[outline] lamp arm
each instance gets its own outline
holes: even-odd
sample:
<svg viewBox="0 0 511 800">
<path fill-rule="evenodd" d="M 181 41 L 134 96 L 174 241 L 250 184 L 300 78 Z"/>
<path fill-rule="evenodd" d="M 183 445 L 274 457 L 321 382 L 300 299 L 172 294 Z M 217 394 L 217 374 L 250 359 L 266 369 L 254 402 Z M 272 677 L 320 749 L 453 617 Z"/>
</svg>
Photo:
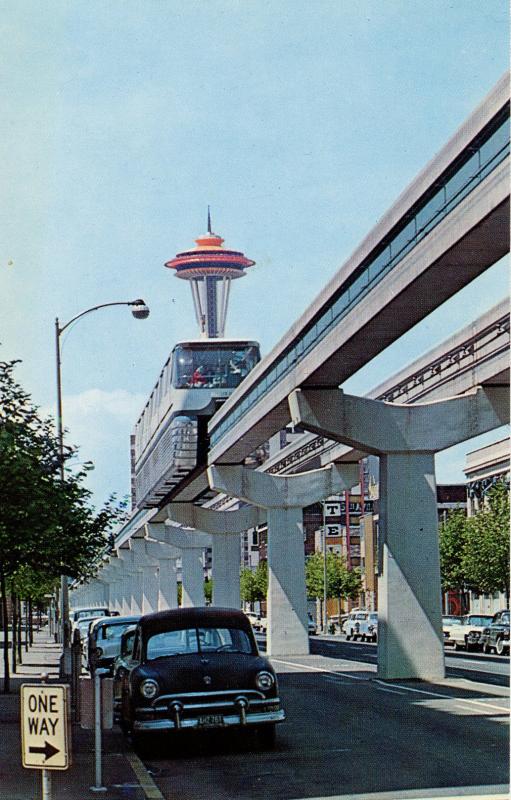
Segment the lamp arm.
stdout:
<svg viewBox="0 0 511 800">
<path fill-rule="evenodd" d="M 140 301 L 117 301 L 115 302 L 105 303 L 90 308 L 80 313 L 74 317 L 62 326 L 58 327 L 58 335 L 64 332 L 64 330 L 74 322 L 89 313 L 105 307 L 114 306 L 125 305 L 130 306 L 139 304 Z"/>
</svg>

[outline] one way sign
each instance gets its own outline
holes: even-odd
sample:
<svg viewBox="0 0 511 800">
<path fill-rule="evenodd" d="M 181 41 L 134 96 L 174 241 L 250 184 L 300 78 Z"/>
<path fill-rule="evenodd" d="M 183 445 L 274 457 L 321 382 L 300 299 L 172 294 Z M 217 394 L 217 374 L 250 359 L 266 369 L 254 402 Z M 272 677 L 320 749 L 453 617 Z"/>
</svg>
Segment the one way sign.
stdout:
<svg viewBox="0 0 511 800">
<path fill-rule="evenodd" d="M 22 765 L 28 768 L 55 769 L 66 770 L 70 762 L 68 748 L 68 686 L 60 684 L 22 684 L 21 689 L 21 722 L 22 744 Z"/>
</svg>

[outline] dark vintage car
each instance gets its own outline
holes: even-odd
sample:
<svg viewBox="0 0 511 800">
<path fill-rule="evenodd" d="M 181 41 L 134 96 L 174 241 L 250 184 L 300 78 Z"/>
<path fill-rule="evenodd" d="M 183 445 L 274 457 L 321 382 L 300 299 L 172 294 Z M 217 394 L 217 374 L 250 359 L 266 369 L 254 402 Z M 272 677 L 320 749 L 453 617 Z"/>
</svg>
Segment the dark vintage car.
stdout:
<svg viewBox="0 0 511 800">
<path fill-rule="evenodd" d="M 481 639 L 483 652 L 490 653 L 494 651 L 499 655 L 503 654 L 510 651 L 510 610 L 502 610 L 495 614 L 489 626 L 484 629 L 481 634 Z"/>
<path fill-rule="evenodd" d="M 143 616 L 137 625 L 132 652 L 122 665 L 120 683 L 120 723 L 124 732 L 131 732 L 133 738 L 140 742 L 144 734 L 155 731 L 171 731 L 234 728 L 255 730 L 264 746 L 271 746 L 275 739 L 275 725 L 286 718 L 280 703 L 276 674 L 268 659 L 259 654 L 250 622 L 244 613 L 235 609 L 206 607 L 169 610 Z"/>
</svg>

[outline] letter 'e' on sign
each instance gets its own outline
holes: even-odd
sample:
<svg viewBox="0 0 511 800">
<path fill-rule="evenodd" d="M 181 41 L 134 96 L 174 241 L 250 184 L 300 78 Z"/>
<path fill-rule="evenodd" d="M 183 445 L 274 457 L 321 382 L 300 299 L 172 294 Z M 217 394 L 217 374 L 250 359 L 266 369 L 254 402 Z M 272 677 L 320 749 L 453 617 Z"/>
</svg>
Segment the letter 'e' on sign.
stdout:
<svg viewBox="0 0 511 800">
<path fill-rule="evenodd" d="M 66 770 L 70 765 L 68 725 L 68 686 L 59 684 L 22 684 L 20 693 L 21 702 L 22 765 L 27 768 L 54 769 Z"/>
</svg>

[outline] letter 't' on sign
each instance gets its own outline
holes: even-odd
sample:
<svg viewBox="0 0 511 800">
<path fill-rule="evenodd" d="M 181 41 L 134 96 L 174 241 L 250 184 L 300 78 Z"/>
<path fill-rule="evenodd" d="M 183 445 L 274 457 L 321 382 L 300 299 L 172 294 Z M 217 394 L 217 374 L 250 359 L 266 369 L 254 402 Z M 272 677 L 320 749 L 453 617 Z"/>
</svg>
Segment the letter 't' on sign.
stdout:
<svg viewBox="0 0 511 800">
<path fill-rule="evenodd" d="M 22 763 L 24 767 L 31 768 L 65 770 L 70 766 L 68 727 L 68 686 L 60 684 L 23 684 L 20 691 L 21 709 Z"/>
</svg>

